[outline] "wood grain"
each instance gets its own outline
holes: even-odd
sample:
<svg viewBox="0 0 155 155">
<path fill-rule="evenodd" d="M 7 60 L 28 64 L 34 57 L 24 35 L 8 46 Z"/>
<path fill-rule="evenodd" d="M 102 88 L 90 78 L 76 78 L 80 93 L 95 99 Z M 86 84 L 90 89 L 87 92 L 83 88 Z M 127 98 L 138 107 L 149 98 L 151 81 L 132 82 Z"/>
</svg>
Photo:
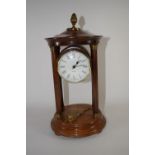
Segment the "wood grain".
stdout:
<svg viewBox="0 0 155 155">
<path fill-rule="evenodd" d="M 98 133 L 100 133 L 104 127 L 106 123 L 106 121 L 104 117 L 100 111 L 95 115 L 92 109 L 92 106 L 88 104 L 73 104 L 71 105 L 65 106 L 64 109 L 63 114 L 62 112 L 61 117 L 57 117 L 57 114 L 54 115 L 54 117 L 51 122 L 51 126 L 54 131 L 56 135 L 60 135 L 68 137 L 83 137 L 92 135 Z M 81 111 L 81 115 L 74 120 L 70 122 L 66 120 L 68 114 L 69 115 L 75 113 L 80 113 Z"/>
</svg>

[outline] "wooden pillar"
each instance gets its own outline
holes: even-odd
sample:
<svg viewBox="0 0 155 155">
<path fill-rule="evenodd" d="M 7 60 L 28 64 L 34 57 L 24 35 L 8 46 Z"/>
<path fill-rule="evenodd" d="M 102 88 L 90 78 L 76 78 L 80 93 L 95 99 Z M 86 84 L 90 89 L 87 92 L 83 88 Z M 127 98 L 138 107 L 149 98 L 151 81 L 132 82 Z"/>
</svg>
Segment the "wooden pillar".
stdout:
<svg viewBox="0 0 155 155">
<path fill-rule="evenodd" d="M 98 70 L 97 55 L 97 44 L 92 44 L 90 45 L 91 53 L 91 65 L 92 81 L 92 106 L 94 113 L 97 113 L 99 111 L 98 104 Z"/>
<path fill-rule="evenodd" d="M 59 75 L 57 70 L 58 66 L 58 58 L 60 51 L 60 46 L 52 46 L 51 49 L 51 55 L 53 70 L 53 77 L 54 83 L 55 95 L 56 107 L 56 111 L 58 114 L 62 114 L 61 113 L 63 110 L 64 105 L 63 103 L 63 99 L 62 84 L 61 79 Z"/>
</svg>

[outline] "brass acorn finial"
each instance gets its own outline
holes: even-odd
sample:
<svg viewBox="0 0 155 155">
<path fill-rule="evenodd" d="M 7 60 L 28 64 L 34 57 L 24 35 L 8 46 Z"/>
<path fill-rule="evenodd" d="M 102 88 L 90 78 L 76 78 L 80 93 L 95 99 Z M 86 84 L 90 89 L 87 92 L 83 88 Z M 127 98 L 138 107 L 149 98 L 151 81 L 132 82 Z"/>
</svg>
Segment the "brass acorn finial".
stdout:
<svg viewBox="0 0 155 155">
<path fill-rule="evenodd" d="M 73 13 L 70 19 L 70 20 L 72 24 L 72 30 L 77 30 L 77 28 L 75 26 L 77 22 L 77 17 L 75 13 Z"/>
</svg>

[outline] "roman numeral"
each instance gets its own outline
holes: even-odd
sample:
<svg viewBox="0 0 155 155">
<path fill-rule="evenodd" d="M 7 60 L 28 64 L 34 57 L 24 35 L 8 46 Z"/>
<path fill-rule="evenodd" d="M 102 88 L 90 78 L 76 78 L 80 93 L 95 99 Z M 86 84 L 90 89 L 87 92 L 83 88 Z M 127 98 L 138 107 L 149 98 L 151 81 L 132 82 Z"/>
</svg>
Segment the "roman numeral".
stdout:
<svg viewBox="0 0 155 155">
<path fill-rule="evenodd" d="M 62 74 L 65 74 L 66 72 L 66 70 L 62 71 Z"/>
<path fill-rule="evenodd" d="M 73 74 L 73 80 L 76 80 L 75 76 Z"/>
<path fill-rule="evenodd" d="M 84 62 L 88 59 L 83 59 L 85 60 L 80 60 L 80 62 Z"/>
<path fill-rule="evenodd" d="M 61 61 L 65 63 L 66 63 L 66 61 L 62 59 Z"/>
<path fill-rule="evenodd" d="M 80 59 L 81 55 L 79 55 L 78 60 Z"/>
<path fill-rule="evenodd" d="M 86 71 L 82 70 L 83 73 L 86 74 Z"/>
<path fill-rule="evenodd" d="M 65 68 L 65 66 L 60 66 L 60 68 Z"/>
<path fill-rule="evenodd" d="M 75 53 L 73 52 L 72 54 L 75 59 Z"/>
<path fill-rule="evenodd" d="M 66 59 L 70 59 L 69 55 L 65 56 L 68 58 Z"/>
<path fill-rule="evenodd" d="M 70 76 L 70 74 L 67 74 L 67 78 L 71 77 Z"/>
<path fill-rule="evenodd" d="M 83 65 L 84 69 L 85 68 L 89 67 L 87 65 Z"/>
</svg>

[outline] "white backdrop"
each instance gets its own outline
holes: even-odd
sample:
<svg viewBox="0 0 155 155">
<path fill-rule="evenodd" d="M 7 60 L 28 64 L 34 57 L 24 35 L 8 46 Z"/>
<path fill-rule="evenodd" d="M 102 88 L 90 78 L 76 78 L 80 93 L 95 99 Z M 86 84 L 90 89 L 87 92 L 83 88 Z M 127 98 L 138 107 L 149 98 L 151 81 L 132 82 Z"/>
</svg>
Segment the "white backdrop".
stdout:
<svg viewBox="0 0 155 155">
<path fill-rule="evenodd" d="M 99 81 L 105 84 L 106 100 L 106 104 L 113 103 L 122 103 L 120 104 L 128 103 L 128 0 L 110 0 L 106 1 L 102 0 L 81 0 L 75 1 L 69 0 L 61 1 L 54 1 L 28 0 L 27 5 L 27 103 L 54 103 L 54 94 L 52 74 L 51 65 L 50 52 L 49 48 L 44 38 L 50 37 L 63 31 L 68 27 L 70 27 L 70 15 L 74 12 L 76 12 L 78 17 L 83 16 L 85 20 L 85 24 L 83 28 L 95 34 L 99 34 L 104 36 L 108 39 L 105 51 L 102 47 L 104 43 L 99 44 L 99 55 L 103 50 L 104 55 L 101 54 L 99 64 L 103 64 L 105 66 L 100 66 L 100 73 L 105 74 L 101 76 L 103 79 Z M 75 91 L 69 91 L 71 92 L 70 96 L 71 102 L 79 102 L 83 101 L 87 102 L 91 101 L 90 84 L 86 83 L 84 87 L 78 86 Z M 77 91 L 80 96 L 81 97 L 77 96 Z M 82 87 L 83 91 L 79 91 Z M 102 60 L 106 63 L 101 63 Z"/>
<path fill-rule="evenodd" d="M 104 110 L 108 121 L 104 136 L 113 133 L 111 137 L 103 138 L 110 141 L 107 143 L 101 138 L 93 143 L 104 143 L 105 148 L 104 148 L 106 155 L 110 155 L 114 154 L 107 148 L 113 148 L 115 155 L 119 154 L 128 155 L 128 70 L 128 0 L 65 0 L 61 1 L 55 0 L 27 0 L 27 125 L 28 129 L 27 138 L 28 143 L 27 147 L 28 151 L 28 155 L 35 154 L 37 149 L 34 148 L 43 145 L 41 144 L 34 143 L 39 141 L 37 137 L 35 129 L 41 128 L 44 131 L 50 133 L 50 128 L 44 129 L 49 126 L 51 115 L 53 115 L 55 108 L 55 103 L 52 70 L 49 48 L 44 38 L 50 37 L 63 31 L 71 25 L 69 20 L 72 13 L 75 12 L 80 19 L 79 27 L 83 26 L 83 30 L 87 30 L 95 34 L 102 35 L 105 37 L 99 45 L 99 82 L 100 104 L 102 111 L 105 104 L 106 108 Z M 91 102 L 91 84 L 90 81 L 79 85 L 69 85 L 69 103 Z M 98 150 L 102 153 L 103 146 L 100 144 Z M 57 141 L 57 137 L 53 135 L 56 143 L 61 141 Z M 117 140 L 121 141 L 119 147 Z M 40 140 L 47 138 L 40 137 Z M 67 93 L 66 96 L 66 103 L 67 101 Z M 112 128 L 116 129 L 113 132 Z M 61 154 L 58 148 L 59 155 Z M 38 124 L 42 122 L 44 124 Z M 50 149 L 50 144 L 48 144 L 48 145 Z M 49 151 L 50 154 L 53 151 Z M 77 148 L 73 146 L 74 149 Z"/>
</svg>

